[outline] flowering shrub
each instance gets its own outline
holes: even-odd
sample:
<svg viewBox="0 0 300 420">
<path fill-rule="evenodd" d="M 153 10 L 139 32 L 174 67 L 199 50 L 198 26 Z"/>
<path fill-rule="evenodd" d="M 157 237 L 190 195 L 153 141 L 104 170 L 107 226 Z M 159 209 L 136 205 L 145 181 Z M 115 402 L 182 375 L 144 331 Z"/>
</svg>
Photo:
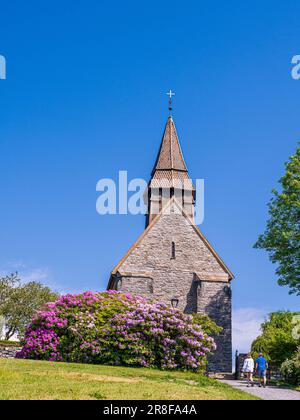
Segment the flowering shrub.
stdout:
<svg viewBox="0 0 300 420">
<path fill-rule="evenodd" d="M 287 360 L 282 364 L 281 369 L 281 373 L 286 380 L 290 383 L 294 385 L 300 385 L 300 347 L 299 347 L 297 352 L 293 358 Z"/>
<path fill-rule="evenodd" d="M 27 329 L 23 343 L 23 347 L 16 357 L 57 361 L 66 361 L 102 364 L 156 367 L 167 369 L 184 369 L 199 370 L 205 368 L 207 355 L 215 349 L 215 343 L 202 329 L 200 325 L 194 324 L 192 317 L 181 312 L 163 303 L 150 303 L 143 298 L 111 291 L 100 293 L 87 292 L 79 295 L 70 295 L 62 296 L 57 302 L 47 304 L 46 310 L 38 312 L 32 323 Z"/>
</svg>

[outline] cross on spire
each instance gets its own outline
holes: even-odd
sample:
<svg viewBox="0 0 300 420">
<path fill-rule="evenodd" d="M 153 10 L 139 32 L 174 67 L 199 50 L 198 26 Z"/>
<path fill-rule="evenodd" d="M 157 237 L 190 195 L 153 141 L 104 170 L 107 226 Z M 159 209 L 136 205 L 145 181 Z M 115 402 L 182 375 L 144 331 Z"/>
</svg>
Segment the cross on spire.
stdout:
<svg viewBox="0 0 300 420">
<path fill-rule="evenodd" d="M 171 116 L 172 108 L 172 97 L 175 96 L 175 93 L 170 89 L 168 93 L 166 93 L 169 97 L 169 110 Z"/>
</svg>

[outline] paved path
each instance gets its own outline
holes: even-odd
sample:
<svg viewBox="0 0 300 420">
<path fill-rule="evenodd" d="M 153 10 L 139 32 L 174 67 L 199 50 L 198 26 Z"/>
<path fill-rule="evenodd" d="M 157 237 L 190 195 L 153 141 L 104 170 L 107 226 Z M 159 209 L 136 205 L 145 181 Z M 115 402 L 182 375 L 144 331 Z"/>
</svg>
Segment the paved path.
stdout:
<svg viewBox="0 0 300 420">
<path fill-rule="evenodd" d="M 247 384 L 245 381 L 235 380 L 222 380 L 221 382 L 225 383 L 242 391 L 247 392 L 264 400 L 300 400 L 300 392 L 288 389 L 285 389 L 274 386 L 267 386 L 267 388 L 259 388 L 258 386 L 252 387 L 247 388 Z"/>
</svg>

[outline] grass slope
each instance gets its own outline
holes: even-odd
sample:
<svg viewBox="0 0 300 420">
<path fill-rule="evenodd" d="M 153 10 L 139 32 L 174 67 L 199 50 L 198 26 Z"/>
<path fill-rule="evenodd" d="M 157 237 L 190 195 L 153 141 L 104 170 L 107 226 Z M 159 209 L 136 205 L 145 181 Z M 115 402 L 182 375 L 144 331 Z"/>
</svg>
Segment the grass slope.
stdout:
<svg viewBox="0 0 300 420">
<path fill-rule="evenodd" d="M 20 342 L 18 341 L 2 340 L 0 340 L 0 345 L 7 346 L 19 346 L 20 344 Z"/>
<path fill-rule="evenodd" d="M 116 399 L 129 400 L 140 399 L 144 400 L 151 399 L 161 399 L 180 400 L 184 399 L 207 400 L 249 400 L 257 398 L 214 380 L 192 373 L 162 371 L 153 369 L 117 367 L 98 365 L 55 363 L 40 361 L 5 359 L 0 359 L 0 399 L 103 399 L 112 400 Z"/>
</svg>

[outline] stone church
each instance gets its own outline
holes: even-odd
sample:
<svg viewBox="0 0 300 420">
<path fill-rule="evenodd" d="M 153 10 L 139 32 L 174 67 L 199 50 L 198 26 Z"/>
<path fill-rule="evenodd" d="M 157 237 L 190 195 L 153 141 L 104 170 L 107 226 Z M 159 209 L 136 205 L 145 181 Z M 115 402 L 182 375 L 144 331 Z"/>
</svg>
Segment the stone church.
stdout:
<svg viewBox="0 0 300 420">
<path fill-rule="evenodd" d="M 209 371 L 232 372 L 231 280 L 234 276 L 194 222 L 195 189 L 185 164 L 173 118 L 170 116 L 166 124 L 161 144 L 148 187 L 146 226 L 145 230 L 112 271 L 107 288 L 146 296 L 154 300 L 163 301 L 177 307 L 186 313 L 204 313 L 208 315 L 219 325 L 223 328 L 222 333 L 216 338 L 217 350 L 210 360 L 208 367 Z M 168 194 L 163 193 L 168 190 Z"/>
</svg>

